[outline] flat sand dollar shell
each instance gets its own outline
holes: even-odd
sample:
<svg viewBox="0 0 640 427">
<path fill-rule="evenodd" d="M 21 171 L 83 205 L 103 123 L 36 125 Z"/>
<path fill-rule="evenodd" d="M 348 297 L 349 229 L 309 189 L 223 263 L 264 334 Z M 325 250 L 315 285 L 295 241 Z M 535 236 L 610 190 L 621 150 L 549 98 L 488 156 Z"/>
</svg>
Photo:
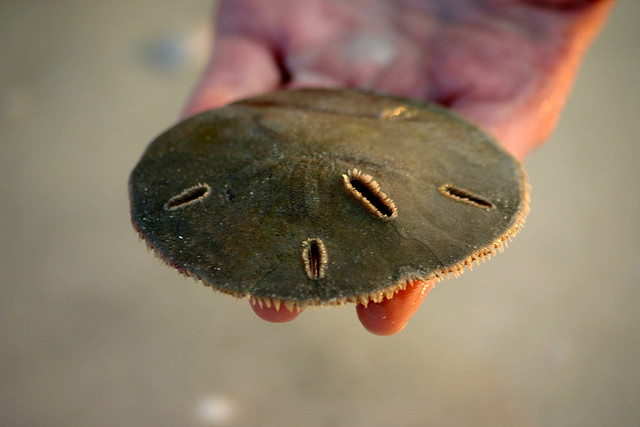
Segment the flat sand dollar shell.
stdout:
<svg viewBox="0 0 640 427">
<path fill-rule="evenodd" d="M 354 90 L 305 89 L 270 93 L 193 116 L 166 131 L 151 143 L 130 177 L 131 216 L 136 230 L 164 262 L 220 291 L 239 297 L 250 297 L 262 303 L 300 307 L 382 300 L 415 280 L 431 281 L 462 272 L 465 267 L 495 252 L 520 229 L 529 206 L 523 167 L 488 134 L 441 107 Z"/>
</svg>

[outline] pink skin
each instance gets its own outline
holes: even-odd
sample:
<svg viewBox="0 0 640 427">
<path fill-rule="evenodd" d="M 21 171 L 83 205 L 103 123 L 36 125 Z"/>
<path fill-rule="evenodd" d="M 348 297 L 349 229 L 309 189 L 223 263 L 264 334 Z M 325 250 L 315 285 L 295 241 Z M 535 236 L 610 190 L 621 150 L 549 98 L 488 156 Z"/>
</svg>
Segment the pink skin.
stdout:
<svg viewBox="0 0 640 427">
<path fill-rule="evenodd" d="M 264 305 L 262 307 L 258 302 L 250 301 L 251 308 L 253 309 L 257 316 L 266 321 L 274 323 L 283 323 L 291 321 L 298 317 L 300 311 L 295 308 L 290 311 L 284 308 L 280 307 L 277 309 L 273 306 L 268 307 Z"/>
<path fill-rule="evenodd" d="M 440 103 L 449 107 L 488 130 L 520 161 L 532 150 L 544 142 L 554 128 L 585 50 L 603 23 L 615 0 L 222 0 L 219 7 L 215 49 L 206 71 L 183 112 L 187 116 L 243 98 L 278 89 L 302 87 L 355 87 Z M 389 335 L 400 331 L 415 312 L 432 286 L 415 283 L 388 300 L 357 307 L 358 317 L 368 331 L 381 335 Z M 274 322 L 286 322 L 296 318 L 300 312 L 251 305 L 260 318 Z"/>
</svg>

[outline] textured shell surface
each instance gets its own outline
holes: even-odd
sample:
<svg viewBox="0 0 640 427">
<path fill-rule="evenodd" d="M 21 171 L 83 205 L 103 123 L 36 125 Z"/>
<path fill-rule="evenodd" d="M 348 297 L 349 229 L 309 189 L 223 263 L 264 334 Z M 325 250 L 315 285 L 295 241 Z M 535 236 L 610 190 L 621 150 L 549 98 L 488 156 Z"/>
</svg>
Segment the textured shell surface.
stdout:
<svg viewBox="0 0 640 427">
<path fill-rule="evenodd" d="M 524 169 L 491 136 L 442 107 L 355 90 L 304 89 L 276 92 L 252 98 L 190 117 L 155 138 L 132 173 L 129 184 L 132 220 L 136 229 L 161 260 L 223 292 L 240 297 L 251 296 L 259 300 L 291 302 L 301 307 L 380 299 L 383 294 L 402 288 L 411 280 L 435 280 L 493 252 L 520 228 L 528 207 Z"/>
</svg>

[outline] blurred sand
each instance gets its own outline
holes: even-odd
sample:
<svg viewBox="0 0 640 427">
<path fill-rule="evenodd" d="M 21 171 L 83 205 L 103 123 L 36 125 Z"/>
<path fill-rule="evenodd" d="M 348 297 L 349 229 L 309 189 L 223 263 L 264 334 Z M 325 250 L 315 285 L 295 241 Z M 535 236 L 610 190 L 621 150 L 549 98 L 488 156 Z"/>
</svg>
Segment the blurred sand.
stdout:
<svg viewBox="0 0 640 427">
<path fill-rule="evenodd" d="M 0 26 L 0 424 L 6 426 L 175 426 L 179 425 L 264 426 L 513 425 L 640 426 L 640 228 L 637 223 L 640 210 L 638 121 L 640 106 L 639 2 L 620 1 L 605 29 L 588 56 L 558 129 L 548 145 L 531 156 L 526 163 L 533 188 L 532 212 L 524 230 L 504 254 L 459 279 L 440 284 L 403 333 L 386 339 L 369 335 L 358 324 L 353 307 L 309 311 L 292 324 L 274 325 L 259 321 L 246 306 L 183 278 L 148 255 L 129 224 L 126 180 L 148 141 L 175 121 L 202 66 L 210 5 L 200 1 L 118 1 L 104 2 L 58 1 L 3 1 Z"/>
</svg>

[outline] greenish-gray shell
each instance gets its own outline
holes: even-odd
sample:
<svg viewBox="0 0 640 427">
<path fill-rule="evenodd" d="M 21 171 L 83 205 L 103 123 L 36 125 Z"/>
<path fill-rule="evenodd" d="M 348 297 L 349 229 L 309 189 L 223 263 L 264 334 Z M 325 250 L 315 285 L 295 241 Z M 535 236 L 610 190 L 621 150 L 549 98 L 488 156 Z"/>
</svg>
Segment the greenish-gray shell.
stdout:
<svg viewBox="0 0 640 427">
<path fill-rule="evenodd" d="M 304 89 L 271 93 L 198 114 L 167 130 L 150 144 L 129 180 L 133 224 L 150 247 L 167 263 L 217 289 L 235 296 L 299 306 L 378 301 L 415 280 L 436 280 L 445 275 L 461 272 L 465 266 L 501 248 L 502 243 L 518 231 L 528 210 L 527 186 L 522 166 L 485 132 L 441 107 L 353 90 Z"/>
</svg>

